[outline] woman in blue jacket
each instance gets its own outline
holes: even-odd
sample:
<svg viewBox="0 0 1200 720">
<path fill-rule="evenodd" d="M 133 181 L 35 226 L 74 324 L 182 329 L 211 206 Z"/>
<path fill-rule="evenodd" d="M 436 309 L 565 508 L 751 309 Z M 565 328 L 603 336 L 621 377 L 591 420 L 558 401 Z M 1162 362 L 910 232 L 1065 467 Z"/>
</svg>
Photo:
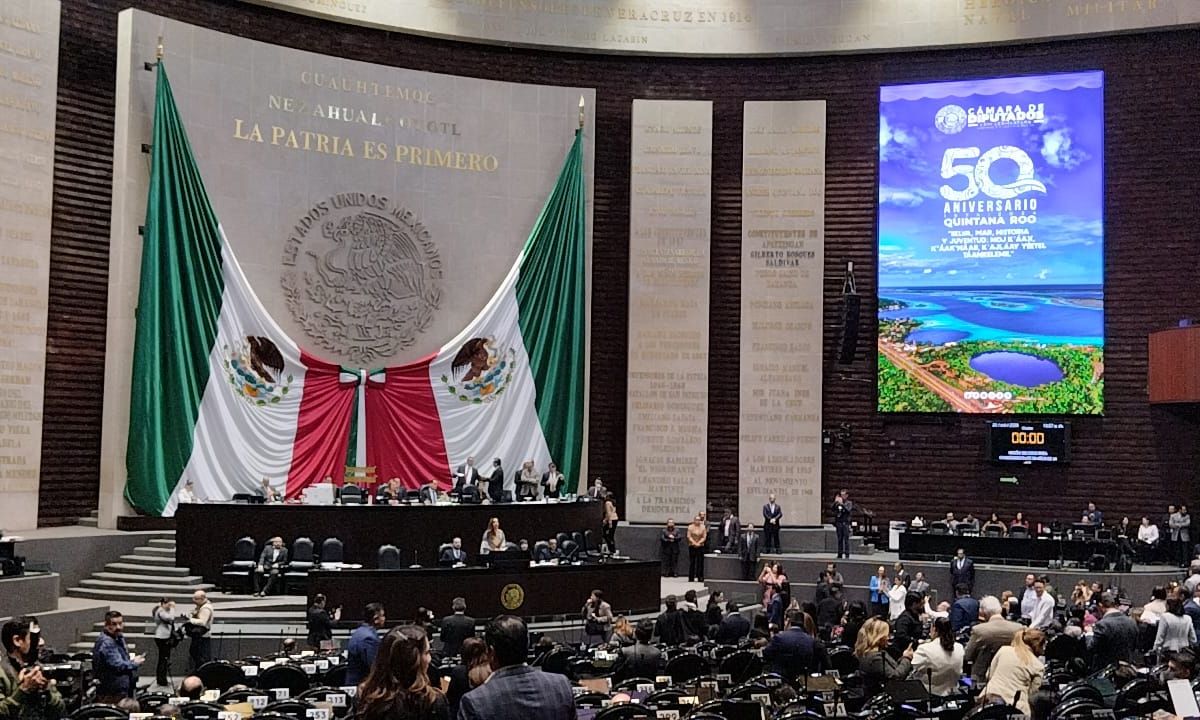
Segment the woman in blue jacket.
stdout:
<svg viewBox="0 0 1200 720">
<path fill-rule="evenodd" d="M 886 574 L 886 567 L 881 565 L 877 569 L 876 574 L 870 578 L 869 586 L 871 610 L 872 616 L 881 616 L 886 618 L 888 614 L 888 605 L 889 601 L 887 593 L 890 584 Z"/>
</svg>

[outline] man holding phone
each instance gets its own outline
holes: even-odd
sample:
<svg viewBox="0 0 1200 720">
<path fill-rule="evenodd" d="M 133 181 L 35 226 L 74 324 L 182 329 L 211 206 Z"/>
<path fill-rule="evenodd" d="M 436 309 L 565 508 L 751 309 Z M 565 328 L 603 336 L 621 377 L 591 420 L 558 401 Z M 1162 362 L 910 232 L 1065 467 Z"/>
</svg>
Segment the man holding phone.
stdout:
<svg viewBox="0 0 1200 720">
<path fill-rule="evenodd" d="M 8 621 L 0 631 L 0 638 L 5 650 L 5 659 L 0 664 L 0 716 L 30 720 L 57 720 L 64 715 L 64 703 L 53 681 L 46 678 L 37 664 L 38 649 L 41 643 L 40 631 L 34 618 L 25 616 Z"/>
<path fill-rule="evenodd" d="M 95 677 L 99 684 L 96 695 L 98 702 L 115 704 L 124 698 L 133 697 L 136 686 L 136 673 L 146 658 L 142 655 L 129 655 L 123 634 L 123 615 L 118 611 L 110 611 L 105 614 L 103 630 L 96 641 L 93 650 L 93 668 Z"/>
</svg>

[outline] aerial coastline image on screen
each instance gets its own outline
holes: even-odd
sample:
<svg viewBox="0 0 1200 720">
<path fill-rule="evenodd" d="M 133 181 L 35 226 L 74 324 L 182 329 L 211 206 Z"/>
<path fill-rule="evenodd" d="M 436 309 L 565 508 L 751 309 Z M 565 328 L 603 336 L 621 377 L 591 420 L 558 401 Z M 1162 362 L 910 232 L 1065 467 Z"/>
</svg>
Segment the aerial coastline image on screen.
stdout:
<svg viewBox="0 0 1200 720">
<path fill-rule="evenodd" d="M 881 87 L 878 222 L 878 355 L 877 408 L 883 412 L 932 412 L 1094 414 L 1103 413 L 1104 358 L 1103 277 L 1103 75 L 1100 71 Z"/>
</svg>

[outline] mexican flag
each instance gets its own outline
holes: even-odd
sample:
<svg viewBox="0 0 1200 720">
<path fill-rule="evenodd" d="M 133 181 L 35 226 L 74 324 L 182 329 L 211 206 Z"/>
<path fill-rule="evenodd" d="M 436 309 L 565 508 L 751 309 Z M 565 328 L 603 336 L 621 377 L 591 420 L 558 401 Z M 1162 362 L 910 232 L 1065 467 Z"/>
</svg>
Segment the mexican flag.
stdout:
<svg viewBox="0 0 1200 720">
<path fill-rule="evenodd" d="M 529 459 L 541 470 L 554 460 L 574 488 L 581 463 L 584 401 L 586 202 L 582 170 L 582 139 L 577 133 L 559 178 L 521 254 L 489 303 L 459 336 L 420 362 L 385 369 L 345 368 L 308 354 L 279 328 L 258 299 L 241 270 L 210 203 L 162 64 L 158 66 L 149 196 L 144 233 L 133 369 L 125 496 L 132 505 L 149 514 L 172 515 L 184 481 L 193 481 L 199 497 L 214 500 L 256 490 L 264 478 L 278 491 L 295 498 L 308 485 L 329 478 L 340 485 L 347 465 L 374 465 L 381 480 L 399 476 L 409 488 L 428 482 L 448 485 L 452 469 L 471 455 L 500 458 L 509 476 Z"/>
</svg>

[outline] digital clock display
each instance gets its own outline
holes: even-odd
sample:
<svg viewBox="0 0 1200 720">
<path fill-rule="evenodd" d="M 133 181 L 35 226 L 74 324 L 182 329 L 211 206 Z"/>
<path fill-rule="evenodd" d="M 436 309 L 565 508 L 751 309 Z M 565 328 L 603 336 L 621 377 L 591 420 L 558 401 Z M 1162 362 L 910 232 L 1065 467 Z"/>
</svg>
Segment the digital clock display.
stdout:
<svg viewBox="0 0 1200 720">
<path fill-rule="evenodd" d="M 988 457 L 992 462 L 1029 464 L 1040 463 L 1064 463 L 1069 461 L 1069 449 L 1070 427 L 1068 423 L 1051 421 L 1041 422 L 1027 422 L 1007 421 L 989 423 Z"/>
</svg>

